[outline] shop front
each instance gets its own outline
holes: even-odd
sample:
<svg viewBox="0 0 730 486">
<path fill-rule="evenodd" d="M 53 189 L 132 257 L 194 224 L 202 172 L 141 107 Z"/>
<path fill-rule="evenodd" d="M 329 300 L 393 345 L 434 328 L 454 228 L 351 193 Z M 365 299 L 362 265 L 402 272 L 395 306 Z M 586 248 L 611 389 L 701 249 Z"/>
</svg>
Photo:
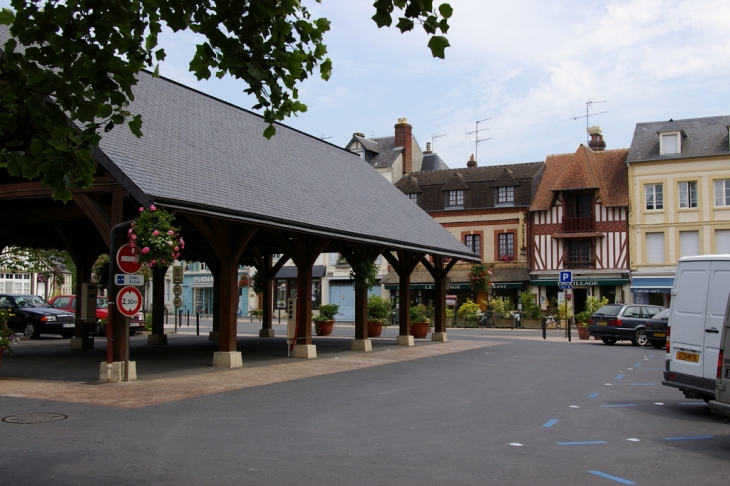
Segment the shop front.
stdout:
<svg viewBox="0 0 730 486">
<path fill-rule="evenodd" d="M 632 279 L 630 288 L 632 297 L 632 303 L 666 306 L 669 306 L 671 299 L 671 292 L 674 282 L 674 275 L 668 276 L 636 276 L 632 275 Z"/>
<path fill-rule="evenodd" d="M 587 297 L 606 298 L 611 303 L 624 303 L 629 281 L 628 278 L 620 278 L 612 276 L 574 276 L 571 290 L 574 312 L 578 313 L 584 310 Z M 562 302 L 565 294 L 558 286 L 558 273 L 551 275 L 541 276 L 530 281 L 531 287 L 536 290 L 539 304 L 542 309 L 556 306 L 558 302 Z"/>
<path fill-rule="evenodd" d="M 296 266 L 283 266 L 276 275 L 275 280 L 274 309 L 285 310 L 287 298 L 296 298 L 298 294 L 298 272 Z M 316 309 L 321 305 L 322 291 L 322 277 L 324 276 L 325 266 L 312 266 L 312 285 L 310 290 L 312 298 L 312 309 Z"/>
</svg>

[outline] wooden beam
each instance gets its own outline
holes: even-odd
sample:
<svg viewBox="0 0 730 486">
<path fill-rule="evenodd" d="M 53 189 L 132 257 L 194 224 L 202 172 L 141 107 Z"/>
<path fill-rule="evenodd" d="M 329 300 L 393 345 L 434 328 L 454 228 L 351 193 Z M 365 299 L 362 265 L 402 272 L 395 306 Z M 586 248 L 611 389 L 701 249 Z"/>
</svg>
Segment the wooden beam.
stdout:
<svg viewBox="0 0 730 486">
<path fill-rule="evenodd" d="M 53 190 L 39 182 L 31 181 L 29 182 L 23 182 L 4 184 L 0 184 L 0 199 L 39 198 L 51 198 Z M 70 188 L 71 194 L 80 194 L 100 192 L 108 193 L 113 191 L 114 187 L 120 185 L 110 176 L 94 177 L 94 183 L 92 187 L 87 189 L 77 188 Z"/>
<path fill-rule="evenodd" d="M 106 243 L 107 247 L 111 247 L 110 243 L 111 221 L 109 216 L 97 202 L 87 194 L 73 194 L 73 200 L 85 213 L 94 225 Z"/>
</svg>

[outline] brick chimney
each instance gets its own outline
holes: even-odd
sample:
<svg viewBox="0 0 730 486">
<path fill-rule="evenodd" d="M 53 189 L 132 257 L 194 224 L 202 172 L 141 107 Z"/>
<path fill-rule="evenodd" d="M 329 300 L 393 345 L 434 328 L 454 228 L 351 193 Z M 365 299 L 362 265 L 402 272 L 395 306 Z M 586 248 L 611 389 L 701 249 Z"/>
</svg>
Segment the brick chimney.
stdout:
<svg viewBox="0 0 730 486">
<path fill-rule="evenodd" d="M 474 158 L 474 157 L 473 153 L 470 157 L 469 161 L 467 163 L 467 167 L 470 168 L 476 168 L 477 166 L 477 162 Z"/>
<path fill-rule="evenodd" d="M 423 152 L 424 156 L 426 154 L 430 154 L 432 153 L 431 148 L 431 144 L 432 143 L 428 142 L 426 144 L 426 150 Z"/>
<path fill-rule="evenodd" d="M 408 124 L 406 118 L 399 118 L 398 122 L 395 126 L 395 141 L 394 143 L 395 147 L 402 147 L 403 175 L 412 172 L 412 126 Z"/>
<path fill-rule="evenodd" d="M 592 139 L 589 142 L 589 147 L 595 151 L 602 151 L 606 149 L 606 144 L 603 139 L 602 130 L 599 126 L 593 126 L 588 128 L 588 132 Z"/>
</svg>

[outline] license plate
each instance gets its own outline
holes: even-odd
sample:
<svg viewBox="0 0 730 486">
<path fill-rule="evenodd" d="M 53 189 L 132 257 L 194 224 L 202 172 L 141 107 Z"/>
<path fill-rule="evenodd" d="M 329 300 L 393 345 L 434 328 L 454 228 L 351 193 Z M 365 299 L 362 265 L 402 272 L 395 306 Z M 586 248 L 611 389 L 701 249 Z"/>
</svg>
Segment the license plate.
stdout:
<svg viewBox="0 0 730 486">
<path fill-rule="evenodd" d="M 73 323 L 66 323 L 62 325 L 64 329 L 65 328 L 74 328 L 75 326 L 75 324 Z"/>
<path fill-rule="evenodd" d="M 607 325 L 607 321 L 597 321 L 597 325 L 601 325 L 603 326 Z"/>
<path fill-rule="evenodd" d="M 691 362 L 698 363 L 700 355 L 699 354 L 677 351 L 676 355 L 676 359 L 679 360 L 687 361 Z"/>
<path fill-rule="evenodd" d="M 666 337 L 666 333 L 657 333 L 656 331 L 653 335 L 653 337 Z"/>
</svg>

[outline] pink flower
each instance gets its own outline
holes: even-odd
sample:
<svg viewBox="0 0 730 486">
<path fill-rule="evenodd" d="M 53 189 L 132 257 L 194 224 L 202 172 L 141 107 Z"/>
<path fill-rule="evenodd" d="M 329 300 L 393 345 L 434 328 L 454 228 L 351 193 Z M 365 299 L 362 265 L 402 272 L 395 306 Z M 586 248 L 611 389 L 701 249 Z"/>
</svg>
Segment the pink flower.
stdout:
<svg viewBox="0 0 730 486">
<path fill-rule="evenodd" d="M 134 234 L 132 234 L 130 238 L 132 241 L 136 240 L 137 236 Z"/>
<path fill-rule="evenodd" d="M 149 209 L 150 211 L 154 211 L 158 208 L 156 208 L 155 205 L 150 205 Z"/>
<path fill-rule="evenodd" d="M 140 207 L 139 210 L 139 212 L 143 212 L 145 209 L 144 207 Z"/>
<path fill-rule="evenodd" d="M 146 264 L 148 265 L 147 266 L 150 268 L 152 268 L 153 264 L 150 262 Z"/>
<path fill-rule="evenodd" d="M 154 265 L 156 264 L 156 260 L 151 260 L 150 263 L 150 265 Z"/>
<path fill-rule="evenodd" d="M 175 246 L 174 249 L 175 252 L 179 251 L 179 247 L 177 246 Z"/>
<path fill-rule="evenodd" d="M 165 260 L 161 260 L 161 263 L 164 264 L 167 262 Z"/>
<path fill-rule="evenodd" d="M 168 230 L 167 234 L 169 235 L 173 235 L 176 233 L 172 230 Z"/>
<path fill-rule="evenodd" d="M 142 248 L 141 252 L 144 254 L 146 254 L 150 252 L 150 248 L 149 247 L 146 247 Z"/>
<path fill-rule="evenodd" d="M 133 230 L 131 228 L 128 230 L 128 234 L 130 234 L 131 235 Z"/>
<path fill-rule="evenodd" d="M 158 230 L 154 230 L 152 233 L 153 236 L 158 236 L 160 234 Z"/>
</svg>

